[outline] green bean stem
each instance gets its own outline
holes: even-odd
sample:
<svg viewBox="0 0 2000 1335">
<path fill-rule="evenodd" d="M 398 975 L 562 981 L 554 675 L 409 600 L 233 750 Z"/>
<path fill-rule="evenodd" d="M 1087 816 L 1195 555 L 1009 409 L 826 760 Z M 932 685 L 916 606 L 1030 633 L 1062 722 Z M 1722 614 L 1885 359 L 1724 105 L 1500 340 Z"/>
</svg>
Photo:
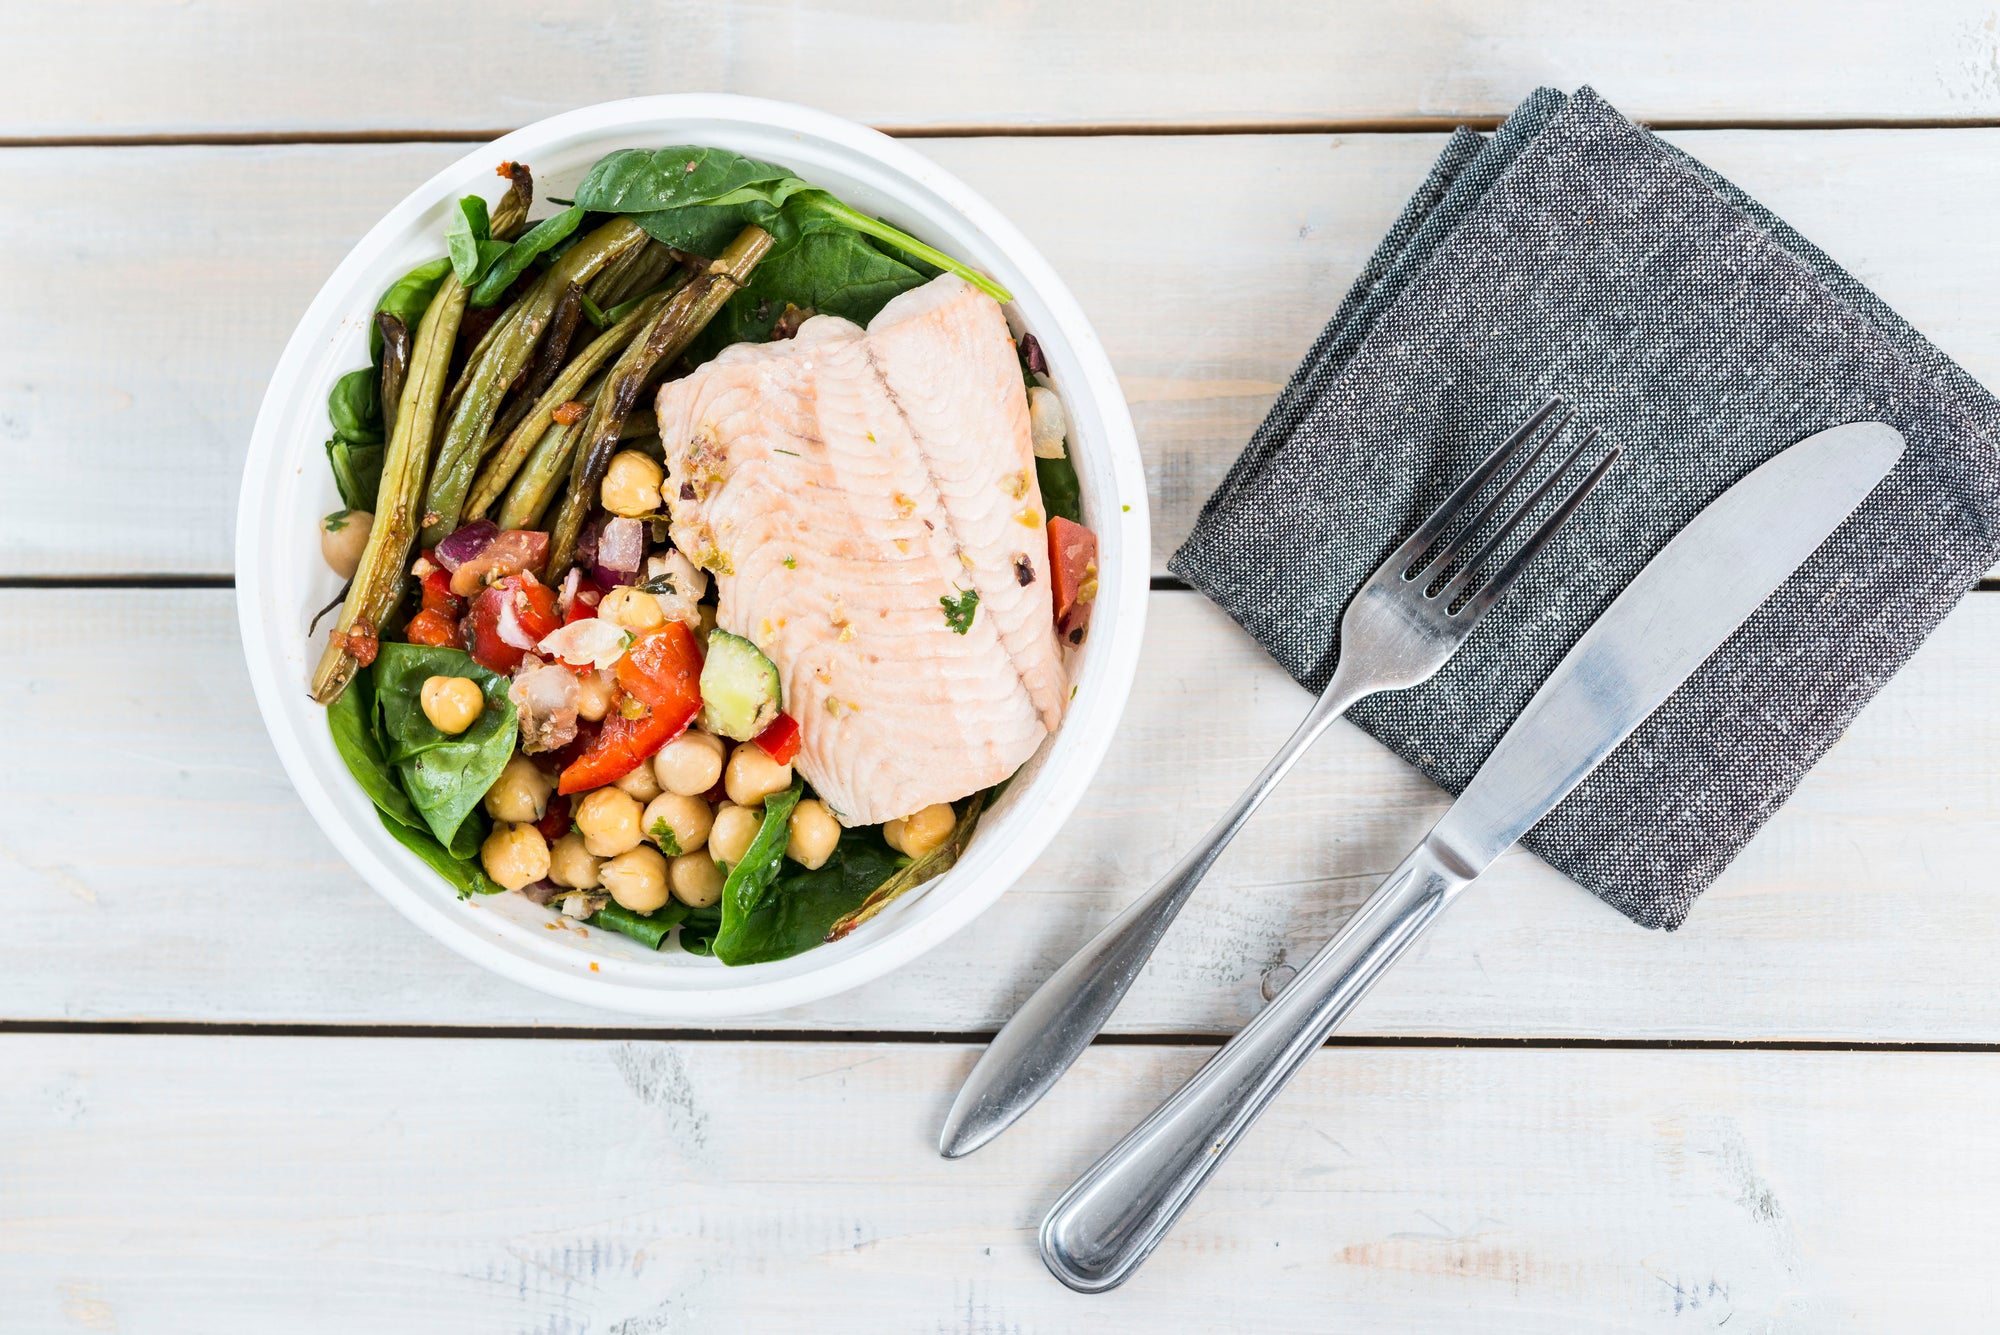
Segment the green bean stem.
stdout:
<svg viewBox="0 0 2000 1335">
<path fill-rule="evenodd" d="M 572 564 L 577 541 L 605 471 L 618 445 L 624 418 L 632 409 L 656 366 L 677 359 L 729 299 L 742 288 L 772 246 L 773 238 L 759 226 L 746 226 L 715 261 L 694 280 L 674 294 L 651 328 L 628 346 L 607 375 L 606 384 L 587 418 L 588 424 L 572 461 L 569 486 L 554 524 L 545 571 L 545 582 L 556 583 Z"/>
<path fill-rule="evenodd" d="M 547 270 L 502 323 L 506 326 L 468 373 L 466 390 L 446 428 L 426 491 L 422 539 L 427 546 L 442 540 L 458 527 L 470 486 L 480 462 L 493 420 L 509 386 L 525 367 L 561 294 L 573 283 L 580 285 L 618 255 L 649 239 L 631 220 L 619 217 L 583 239 Z"/>
</svg>

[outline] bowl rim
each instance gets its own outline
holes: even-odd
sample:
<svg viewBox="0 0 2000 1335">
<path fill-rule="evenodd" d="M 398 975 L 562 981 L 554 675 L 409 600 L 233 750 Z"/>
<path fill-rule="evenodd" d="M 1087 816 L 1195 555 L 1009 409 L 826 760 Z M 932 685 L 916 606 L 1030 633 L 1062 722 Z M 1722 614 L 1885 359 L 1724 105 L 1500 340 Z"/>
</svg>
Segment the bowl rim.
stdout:
<svg viewBox="0 0 2000 1335">
<path fill-rule="evenodd" d="M 1020 878 L 1071 814 L 1108 750 L 1136 674 L 1150 586 L 1150 534 L 1143 466 L 1130 414 L 1114 371 L 1087 317 L 1051 266 L 997 209 L 932 160 L 868 126 L 797 104 L 730 94 L 666 94 L 595 104 L 548 117 L 471 149 L 412 190 L 353 246 L 310 301 L 272 371 L 251 438 L 239 494 L 235 555 L 239 630 L 259 711 L 286 773 L 315 821 L 353 868 L 400 913 L 457 954 L 539 992 L 610 1010 L 659 1018 L 701 1020 L 765 1013 L 825 998 L 879 978 L 972 923 Z M 1066 752 L 1063 765 L 1044 764 L 1020 794 L 1037 819 L 1020 823 L 998 860 L 941 878 L 922 898 L 939 901 L 929 912 L 896 923 L 857 949 L 787 976 L 741 982 L 743 973 L 773 966 L 744 966 L 727 971 L 739 980 L 724 988 L 646 987 L 579 969 L 558 968 L 511 947 L 454 901 L 411 883 L 410 871 L 438 880 L 383 833 L 365 835 L 343 813 L 306 753 L 282 693 L 298 687 L 273 668 L 276 641 L 292 632 L 272 624 L 263 603 L 268 592 L 265 558 L 276 523 L 267 505 L 300 447 L 281 438 L 280 421 L 308 386 L 305 365 L 326 333 L 352 312 L 340 309 L 343 292 L 457 182 L 498 156 L 531 162 L 578 139 L 628 132 L 639 142 L 670 142 L 676 122 L 723 121 L 812 137 L 904 178 L 951 206 L 1017 271 L 1067 344 L 1066 393 L 1083 384 L 1103 433 L 1090 452 L 1103 454 L 1121 511 L 1090 516 L 1102 543 L 1117 543 L 1118 572 L 1101 593 L 1087 668 L 1090 714 L 1074 708 L 1056 738 Z M 793 959 L 810 959 L 834 947 L 821 947 Z"/>
</svg>

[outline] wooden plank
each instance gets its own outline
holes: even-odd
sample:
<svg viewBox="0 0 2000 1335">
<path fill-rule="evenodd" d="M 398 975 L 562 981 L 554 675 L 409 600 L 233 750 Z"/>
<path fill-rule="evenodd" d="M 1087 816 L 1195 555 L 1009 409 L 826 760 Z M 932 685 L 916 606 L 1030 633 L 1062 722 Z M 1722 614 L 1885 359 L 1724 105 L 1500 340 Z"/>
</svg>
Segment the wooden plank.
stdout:
<svg viewBox="0 0 2000 1335">
<path fill-rule="evenodd" d="M 359 881 L 311 824 L 279 768 L 248 695 L 228 592 L 0 591 L 12 651 L 0 663 L 0 697 L 28 704 L 10 715 L 9 765 L 0 783 L 0 1019 L 470 1025 L 621 1025 L 637 1021 L 543 998 L 465 963 L 408 925 Z M 1988 985 L 2000 923 L 1991 870 L 2000 857 L 2000 721 L 1989 701 L 2000 666 L 2000 596 L 1974 595 L 1890 686 L 1676 934 L 1644 933 L 1524 853 L 1507 856 L 1356 1012 L 1353 1034 L 2000 1042 L 2000 992 Z M 1077 815 L 1030 874 L 969 930 L 886 979 L 809 1007 L 743 1022 L 751 1027 L 968 1032 L 994 1029 L 1048 972 L 1166 866 L 1231 798 L 1295 724 L 1307 698 L 1198 595 L 1155 594 L 1144 664 L 1112 755 Z M 1233 1030 L 1334 930 L 1444 808 L 1443 797 L 1358 731 L 1338 725 L 1223 858 L 1113 1024 L 1123 1033 Z"/>
<path fill-rule="evenodd" d="M 0 384 L 0 574 L 226 573 L 238 473 L 268 370 L 319 282 L 374 219 L 462 145 L 0 151 L 0 166 L 14 186 L 0 201 L 0 227 L 16 259 L 0 292 L 0 345 L 11 349 Z M 931 141 L 921 145 L 1012 215 L 1071 283 L 1112 353 L 1141 432 L 1155 514 L 1156 563 L 1164 561 L 1438 148 L 1438 136 L 1283 136 Z M 1858 273 L 1976 374 L 2000 384 L 2000 272 L 1988 219 L 2000 202 L 2000 130 L 1818 133 L 1694 133 L 1671 136 L 1752 189 Z M 1159 196 L 1160 180 L 1200 180 L 1203 189 Z M 318 441 L 298 442 L 302 463 L 317 467 Z"/>
<path fill-rule="evenodd" d="M 1091 1298 L 1061 1289 L 1035 1257 L 1032 1230 L 1061 1187 L 1207 1055 L 1185 1048 L 1095 1048 L 1019 1130 L 962 1162 L 935 1156 L 934 1127 L 975 1053 L 964 1046 L 26 1036 L 0 1038 L 0 1289 L 16 1328 L 181 1332 L 440 1331 L 1032 1330 L 1321 1331 L 1334 1311 L 1342 1329 L 1480 1332 L 1572 1329 L 1953 1330 L 2000 1298 L 1988 1242 L 2000 1160 L 1988 1128 L 2000 1077 L 1995 1055 L 1439 1050 L 1332 1051 L 1318 1054 L 1131 1283 Z"/>
<path fill-rule="evenodd" d="M 1250 6 L 1179 6 L 1168 20 L 1140 0 L 1074 6 L 838 0 L 782 7 L 749 3 L 625 5 L 569 17 L 523 0 L 458 1 L 414 7 L 315 0 L 275 8 L 248 0 L 202 0 L 165 11 L 137 0 L 35 6 L 22 0 L 5 9 L 6 47 L 20 54 L 0 95 L 0 137 L 496 129 L 606 99 L 679 91 L 732 91 L 807 103 L 872 123 L 905 127 L 1224 123 L 1501 115 L 1538 83 L 1593 83 L 1634 115 L 1683 119 L 1950 118 L 2000 115 L 1999 43 L 1988 6 L 1969 0 L 1892 7 L 1872 0 L 1794 0 L 1752 7 L 1712 0 L 1676 5 L 1670 23 L 1646 0 L 1611 0 L 1584 8 L 1554 0 L 1325 6 L 1301 0 Z"/>
</svg>

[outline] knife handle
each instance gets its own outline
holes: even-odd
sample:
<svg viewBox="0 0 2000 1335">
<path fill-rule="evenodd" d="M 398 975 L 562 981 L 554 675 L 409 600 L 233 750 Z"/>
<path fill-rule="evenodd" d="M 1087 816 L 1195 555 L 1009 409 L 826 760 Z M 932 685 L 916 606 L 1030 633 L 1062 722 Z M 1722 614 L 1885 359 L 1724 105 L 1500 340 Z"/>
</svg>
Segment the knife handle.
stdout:
<svg viewBox="0 0 2000 1335">
<path fill-rule="evenodd" d="M 1249 1127 L 1388 967 L 1414 942 L 1470 880 L 1426 838 L 1278 995 L 1169 1099 L 1092 1166 L 1058 1201 L 1042 1224 L 1039 1240 L 1042 1257 L 1056 1278 L 1078 1292 L 1101 1292 L 1122 1283 L 1150 1253 Z"/>
</svg>

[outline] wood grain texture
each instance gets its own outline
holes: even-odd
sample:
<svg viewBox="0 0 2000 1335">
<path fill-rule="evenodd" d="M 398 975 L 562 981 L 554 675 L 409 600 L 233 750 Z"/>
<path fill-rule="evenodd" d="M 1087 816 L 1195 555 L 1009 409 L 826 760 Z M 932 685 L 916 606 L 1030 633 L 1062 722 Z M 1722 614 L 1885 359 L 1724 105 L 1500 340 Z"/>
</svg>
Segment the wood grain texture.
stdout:
<svg viewBox="0 0 2000 1335">
<path fill-rule="evenodd" d="M 0 1019 L 464 1025 L 622 1025 L 642 1022 L 544 998 L 465 963 L 411 927 L 355 877 L 309 820 L 278 766 L 249 696 L 227 591 L 14 591 L 0 593 L 12 647 L 0 663 L 0 697 L 28 703 L 12 717 L 0 808 Z M 1675 934 L 1642 932 L 1525 853 L 1506 856 L 1357 1010 L 1351 1034 L 2000 1042 L 2000 993 L 1989 985 L 2000 917 L 1991 871 L 2000 856 L 2000 721 L 1989 701 L 2000 666 L 2000 598 L 1976 594 L 1940 629 Z M 1238 791 L 1304 712 L 1307 697 L 1202 598 L 1155 594 L 1142 668 L 1110 760 L 1049 854 L 972 929 L 877 983 L 808 1007 L 742 1023 L 771 1028 L 972 1032 L 996 1028 L 1044 976 L 1162 870 Z M 1233 1030 L 1333 931 L 1444 809 L 1444 797 L 1358 731 L 1340 724 L 1304 761 L 1217 866 L 1113 1023 L 1121 1033 Z"/>
<path fill-rule="evenodd" d="M 1318 1054 L 1135 1279 L 1113 1293 L 1085 1298 L 1058 1287 L 1032 1250 L 1035 1223 L 1076 1172 L 1200 1063 L 1201 1049 L 1095 1048 L 1020 1129 L 965 1161 L 941 1161 L 930 1144 L 948 1096 L 976 1054 L 958 1045 L 896 1045 L 14 1036 L 0 1038 L 0 1285 L 13 1329 L 182 1333 L 514 1331 L 538 1335 L 769 1330 L 959 1331 L 974 1335 L 1090 1329 L 1299 1332 L 1328 1330 L 1436 1332 L 1957 1330 L 2000 1297 L 1988 1249 L 2000 1159 L 1986 1126 L 2000 1087 L 2000 1057 L 1986 1055 L 1399 1050 Z"/>
<path fill-rule="evenodd" d="M 227 573 L 237 478 L 268 371 L 318 284 L 373 221 L 464 145 L 0 150 L 0 234 L 9 238 L 9 277 L 0 294 L 0 477 L 0 574 Z M 1158 564 L 1165 560 L 1443 141 L 1431 135 L 929 140 L 919 145 L 994 201 L 1024 229 L 1070 283 L 1108 346 L 1132 407 L 1147 462 Z M 1982 379 L 2000 384 L 2000 255 L 1990 219 L 2000 203 L 2000 130 L 1987 131 L 1695 132 L 1669 136 L 1744 185 L 1841 260 Z M 319 440 L 297 442 L 301 466 L 319 467 Z"/>
<path fill-rule="evenodd" d="M 1541 0 L 1157 6 L 1123 0 L 1081 6 L 1038 0 L 999 6 L 960 0 L 835 0 L 807 5 L 621 0 L 570 10 L 516 0 L 411 5 L 301 0 L 275 7 L 252 0 L 196 0 L 164 9 L 145 0 L 79 0 L 58 6 L 11 0 L 0 11 L 0 36 L 15 59 L 0 97 L 0 137 L 442 130 L 508 128 L 585 103 L 663 92 L 728 91 L 799 101 L 883 126 L 1041 126 L 1486 116 L 1503 114 L 1537 83 L 1592 83 L 1635 116 L 1686 119 L 1938 118 L 2000 115 L 2000 37 L 1989 5 L 1970 0 L 1894 6 L 1862 0 L 1796 0 L 1753 6 L 1710 0 L 1674 5 L 1670 20 L 1646 0 L 1612 0 L 1588 6 Z"/>
</svg>

